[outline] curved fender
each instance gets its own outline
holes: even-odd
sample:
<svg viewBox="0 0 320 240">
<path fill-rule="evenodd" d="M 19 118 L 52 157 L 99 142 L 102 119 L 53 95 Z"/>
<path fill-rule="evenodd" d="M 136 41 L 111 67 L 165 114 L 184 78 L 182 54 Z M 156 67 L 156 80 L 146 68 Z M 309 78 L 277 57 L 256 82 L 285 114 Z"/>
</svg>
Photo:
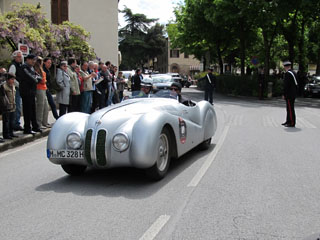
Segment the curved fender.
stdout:
<svg viewBox="0 0 320 240">
<path fill-rule="evenodd" d="M 201 119 L 204 132 L 204 136 L 203 140 L 206 140 L 210 138 L 214 135 L 217 128 L 217 121 L 216 114 L 214 108 L 211 104 L 206 101 L 202 101 L 198 103 L 200 109 L 200 113 L 202 117 L 202 119 Z"/>
<path fill-rule="evenodd" d="M 85 133 L 85 129 L 87 122 L 88 119 L 90 115 L 88 114 L 77 112 L 72 112 L 74 113 L 69 113 L 64 115 L 57 120 L 54 124 L 52 128 L 48 137 L 47 144 L 47 149 L 56 150 L 62 149 L 66 149 L 67 147 L 66 142 L 66 138 L 68 134 L 74 131 L 76 131 L 80 133 L 82 137 L 84 143 Z"/>
<path fill-rule="evenodd" d="M 155 164 L 158 150 L 157 147 L 159 137 L 163 127 L 166 123 L 170 123 L 170 115 L 166 113 L 155 111 L 153 111 L 144 115 L 137 121 L 132 130 L 132 142 L 130 150 L 130 160 L 133 166 L 140 168 L 147 168 L 152 166 Z"/>
</svg>

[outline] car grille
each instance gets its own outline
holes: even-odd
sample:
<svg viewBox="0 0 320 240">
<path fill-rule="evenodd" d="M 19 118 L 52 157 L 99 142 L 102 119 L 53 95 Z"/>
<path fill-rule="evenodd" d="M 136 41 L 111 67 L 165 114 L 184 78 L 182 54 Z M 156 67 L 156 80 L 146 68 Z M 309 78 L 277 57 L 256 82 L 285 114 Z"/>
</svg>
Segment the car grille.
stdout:
<svg viewBox="0 0 320 240">
<path fill-rule="evenodd" d="M 106 137 L 107 135 L 105 130 L 102 129 L 98 131 L 97 140 L 96 149 L 96 153 L 97 161 L 98 165 L 103 166 L 105 166 L 107 162 L 105 153 L 106 151 L 105 147 L 106 141 Z"/>
<path fill-rule="evenodd" d="M 93 164 L 91 157 L 91 142 L 93 130 L 91 129 L 89 129 L 86 134 L 85 143 L 85 157 L 88 163 L 88 164 L 92 166 Z"/>
</svg>

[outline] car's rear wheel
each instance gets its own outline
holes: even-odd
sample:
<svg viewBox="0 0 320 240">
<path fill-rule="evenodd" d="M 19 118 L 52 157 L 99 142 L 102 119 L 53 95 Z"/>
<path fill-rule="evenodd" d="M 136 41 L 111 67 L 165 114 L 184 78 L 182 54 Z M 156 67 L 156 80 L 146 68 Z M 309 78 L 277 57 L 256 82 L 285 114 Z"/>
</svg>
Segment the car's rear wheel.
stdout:
<svg viewBox="0 0 320 240">
<path fill-rule="evenodd" d="M 68 164 L 65 164 L 61 165 L 61 166 L 65 172 L 72 176 L 77 176 L 82 175 L 85 171 L 87 167 L 87 166 L 80 165 Z"/>
<path fill-rule="evenodd" d="M 209 149 L 209 148 L 211 144 L 211 138 L 210 138 L 206 140 L 201 143 L 200 142 L 199 149 L 201 150 L 205 150 Z"/>
<path fill-rule="evenodd" d="M 157 151 L 157 159 L 155 164 L 150 168 L 146 170 L 146 173 L 148 177 L 154 180 L 159 180 L 163 178 L 166 174 L 168 170 L 170 164 L 171 156 L 171 150 L 170 145 L 171 147 L 170 141 L 171 141 L 170 137 L 170 133 L 168 129 L 164 128 L 161 133 L 158 140 Z"/>
</svg>

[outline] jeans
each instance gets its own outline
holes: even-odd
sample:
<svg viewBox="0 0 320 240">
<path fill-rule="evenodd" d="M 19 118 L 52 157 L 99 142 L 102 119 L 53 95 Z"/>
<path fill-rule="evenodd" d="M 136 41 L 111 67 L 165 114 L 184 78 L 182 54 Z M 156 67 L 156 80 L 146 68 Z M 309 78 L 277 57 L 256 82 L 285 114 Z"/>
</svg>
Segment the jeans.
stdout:
<svg viewBox="0 0 320 240">
<path fill-rule="evenodd" d="M 15 112 L 4 112 L 3 114 L 2 112 L 3 128 L 3 137 L 5 138 L 9 138 L 7 137 L 13 136 L 14 123 L 15 119 Z"/>
<path fill-rule="evenodd" d="M 59 118 L 59 114 L 58 116 L 56 105 L 51 94 L 49 90 L 47 90 L 46 93 L 48 102 L 51 108 L 52 112 L 53 115 L 56 120 Z"/>
<path fill-rule="evenodd" d="M 15 116 L 14 124 L 14 128 L 19 128 L 21 123 L 20 119 L 21 117 L 21 110 L 22 100 L 20 94 L 19 88 L 16 88 L 15 101 L 16 105 Z"/>
<path fill-rule="evenodd" d="M 110 106 L 112 103 L 113 94 L 112 87 L 112 82 L 109 82 L 108 85 L 108 93 L 107 106 Z"/>
<path fill-rule="evenodd" d="M 91 110 L 92 100 L 92 91 L 84 91 L 83 93 L 82 91 L 81 98 L 81 112 L 90 114 Z"/>
</svg>

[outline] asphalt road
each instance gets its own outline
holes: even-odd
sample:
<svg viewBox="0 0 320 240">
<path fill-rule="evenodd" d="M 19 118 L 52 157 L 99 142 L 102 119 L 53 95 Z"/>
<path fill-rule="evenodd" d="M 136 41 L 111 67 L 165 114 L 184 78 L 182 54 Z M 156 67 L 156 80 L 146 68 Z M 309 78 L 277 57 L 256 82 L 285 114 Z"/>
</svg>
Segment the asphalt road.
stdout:
<svg viewBox="0 0 320 240">
<path fill-rule="evenodd" d="M 215 109 L 218 116 L 218 130 L 212 141 L 211 149 L 202 152 L 192 151 L 173 163 L 166 178 L 159 182 L 151 182 L 146 179 L 142 171 L 131 169 L 113 169 L 105 171 L 89 170 L 84 176 L 72 178 L 66 175 L 59 166 L 51 164 L 46 158 L 46 138 L 0 154 L 0 240 L 39 239 L 126 239 L 159 239 L 291 239 L 302 239 L 320 232 L 320 179 L 319 148 L 320 110 L 317 106 L 317 99 L 311 104 L 299 101 L 296 110 L 298 120 L 296 128 L 287 129 L 279 125 L 285 120 L 285 110 L 283 102 L 278 100 L 266 101 L 218 96 L 215 100 Z M 185 90 L 185 94 L 197 100 L 202 99 L 202 93 L 192 89 Z"/>
</svg>

